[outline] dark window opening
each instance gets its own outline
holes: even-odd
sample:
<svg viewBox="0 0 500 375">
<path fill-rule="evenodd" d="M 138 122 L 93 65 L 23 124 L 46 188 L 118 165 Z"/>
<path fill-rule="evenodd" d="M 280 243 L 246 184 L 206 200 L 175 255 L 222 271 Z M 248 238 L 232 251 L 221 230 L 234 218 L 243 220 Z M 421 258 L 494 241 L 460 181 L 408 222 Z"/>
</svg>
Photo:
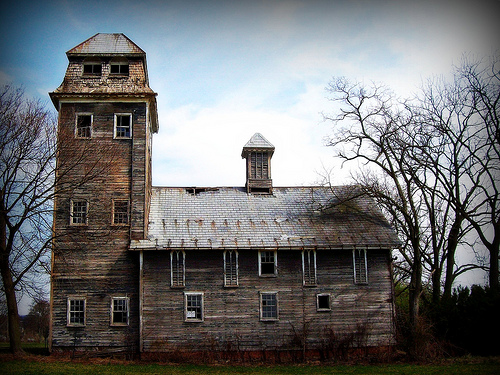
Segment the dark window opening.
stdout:
<svg viewBox="0 0 500 375">
<path fill-rule="evenodd" d="M 112 324 L 128 324 L 128 299 L 124 298 L 115 298 L 113 299 L 112 314 Z"/>
<path fill-rule="evenodd" d="M 115 136 L 117 138 L 130 138 L 131 136 L 131 116 L 129 115 L 116 115 L 116 119 Z"/>
<path fill-rule="evenodd" d="M 78 138 L 90 138 L 91 136 L 92 119 L 92 115 L 77 115 L 76 136 Z"/>
<path fill-rule="evenodd" d="M 327 295 L 318 295 L 317 298 L 317 306 L 318 310 L 330 310 L 330 295 L 326 294 Z"/>
<path fill-rule="evenodd" d="M 99 63 L 84 63 L 83 68 L 83 73 L 86 75 L 101 75 L 102 71 L 102 65 L 99 61 Z"/>
<path fill-rule="evenodd" d="M 113 63 L 113 61 L 110 66 L 110 72 L 111 74 L 124 75 L 128 75 L 129 73 L 129 67 L 128 62 L 117 62 Z"/>
<path fill-rule="evenodd" d="M 273 251 L 264 251 L 260 253 L 260 274 L 263 275 L 275 275 L 276 273 L 276 261 L 275 252 Z"/>
<path fill-rule="evenodd" d="M 127 201 L 114 201 L 113 204 L 114 204 L 113 209 L 113 224 L 119 225 L 122 224 L 128 224 L 129 220 L 129 202 Z"/>
</svg>

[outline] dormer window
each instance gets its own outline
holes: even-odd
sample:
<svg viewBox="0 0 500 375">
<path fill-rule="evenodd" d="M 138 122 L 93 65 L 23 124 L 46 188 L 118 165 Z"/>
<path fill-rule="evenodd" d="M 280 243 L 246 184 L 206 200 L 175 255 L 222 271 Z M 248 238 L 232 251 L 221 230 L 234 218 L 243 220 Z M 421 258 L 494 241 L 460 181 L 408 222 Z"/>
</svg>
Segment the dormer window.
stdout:
<svg viewBox="0 0 500 375">
<path fill-rule="evenodd" d="M 129 73 L 129 63 L 127 59 L 123 57 L 116 57 L 118 58 L 113 58 L 110 62 L 110 73 L 113 75 L 128 75 Z"/>
<path fill-rule="evenodd" d="M 247 143 L 243 148 L 241 157 L 246 159 L 246 168 L 247 174 L 246 187 L 248 193 L 257 194 L 272 195 L 271 162 L 271 158 L 275 149 L 273 145 L 263 137 L 260 133 L 256 133 Z"/>
<path fill-rule="evenodd" d="M 83 74 L 86 75 L 101 75 L 102 71 L 102 63 L 100 59 L 95 57 L 93 58 L 88 58 L 84 60 L 83 65 Z"/>
</svg>

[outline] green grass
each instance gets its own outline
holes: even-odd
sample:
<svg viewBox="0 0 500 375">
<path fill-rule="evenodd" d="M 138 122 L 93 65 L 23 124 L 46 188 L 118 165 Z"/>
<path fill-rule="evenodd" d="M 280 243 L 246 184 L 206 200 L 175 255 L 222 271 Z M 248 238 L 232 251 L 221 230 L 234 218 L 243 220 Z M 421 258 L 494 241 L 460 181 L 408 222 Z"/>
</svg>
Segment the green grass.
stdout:
<svg viewBox="0 0 500 375">
<path fill-rule="evenodd" d="M 286 374 L 303 375 L 323 375 L 334 374 L 338 375 L 371 374 L 396 374 L 400 375 L 411 374 L 427 375 L 434 374 L 438 375 L 451 374 L 459 375 L 464 374 L 479 375 L 500 374 L 500 363 L 496 361 L 484 361 L 480 363 L 453 363 L 442 365 L 424 365 L 400 364 L 364 366 L 366 365 L 316 366 L 299 365 L 293 366 L 228 366 L 176 365 L 145 364 L 137 363 L 123 364 L 111 363 L 91 364 L 67 361 L 24 361 L 14 360 L 12 361 L 0 362 L 0 373 L 12 375 L 21 374 L 25 375 L 60 374 L 87 374 L 91 375 L 110 374 L 157 374 L 180 375 L 197 375 L 201 374 L 224 375 L 228 374 L 277 375 Z"/>
</svg>

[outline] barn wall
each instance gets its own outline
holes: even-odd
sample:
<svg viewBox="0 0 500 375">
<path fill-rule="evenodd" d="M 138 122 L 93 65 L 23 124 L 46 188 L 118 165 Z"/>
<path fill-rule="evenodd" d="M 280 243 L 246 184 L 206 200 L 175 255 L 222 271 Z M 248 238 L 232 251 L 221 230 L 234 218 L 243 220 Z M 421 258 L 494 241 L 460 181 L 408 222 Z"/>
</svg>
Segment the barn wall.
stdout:
<svg viewBox="0 0 500 375">
<path fill-rule="evenodd" d="M 144 351 L 154 351 L 214 349 L 250 350 L 299 349 L 297 339 L 306 336 L 308 349 L 318 349 L 332 339 L 332 332 L 339 338 L 366 326 L 368 335 L 357 335 L 358 346 L 385 345 L 393 343 L 391 279 L 389 269 L 389 251 L 368 251 L 368 275 L 369 281 L 367 285 L 354 285 L 353 280 L 352 251 L 317 250 L 317 287 L 302 287 L 302 260 L 300 251 L 278 251 L 278 277 L 265 278 L 258 276 L 258 251 L 239 251 L 239 287 L 226 289 L 223 285 L 223 251 L 186 251 L 186 286 L 181 289 L 170 287 L 170 253 L 166 251 L 144 251 L 143 287 L 143 318 L 144 326 L 143 337 Z M 185 292 L 204 292 L 204 322 L 184 322 L 184 296 Z M 279 320 L 270 322 L 259 321 L 259 292 L 278 291 Z M 331 311 L 318 312 L 316 308 L 316 296 L 320 293 L 331 293 Z"/>
<path fill-rule="evenodd" d="M 139 339 L 138 295 L 139 255 L 128 251 L 131 236 L 136 238 L 144 235 L 146 180 L 147 149 L 146 134 L 146 103 L 101 102 L 97 103 L 63 103 L 59 112 L 59 137 L 69 136 L 69 140 L 60 138 L 61 150 L 58 159 L 59 187 L 72 186 L 71 190 L 60 190 L 55 202 L 54 228 L 57 234 L 53 251 L 52 288 L 52 350 L 66 349 L 75 345 L 85 347 L 116 347 L 137 348 Z M 111 327 L 110 322 L 111 297 L 130 297 L 130 316 L 129 325 L 125 327 Z M 86 313 L 87 319 L 85 327 L 67 327 L 67 301 L 68 297 L 86 297 Z M 133 139 L 113 139 L 114 113 L 133 113 Z M 70 199 L 86 199 L 89 203 L 88 224 L 83 226 L 70 225 Z M 112 224 L 112 199 L 129 199 L 131 212 L 130 225 L 121 226 Z M 76 113 L 93 113 L 92 139 L 73 139 Z M 101 168 L 107 172 L 89 179 L 80 187 L 76 183 L 86 179 L 85 175 Z M 76 167 L 66 170 L 80 155 L 84 155 Z"/>
</svg>

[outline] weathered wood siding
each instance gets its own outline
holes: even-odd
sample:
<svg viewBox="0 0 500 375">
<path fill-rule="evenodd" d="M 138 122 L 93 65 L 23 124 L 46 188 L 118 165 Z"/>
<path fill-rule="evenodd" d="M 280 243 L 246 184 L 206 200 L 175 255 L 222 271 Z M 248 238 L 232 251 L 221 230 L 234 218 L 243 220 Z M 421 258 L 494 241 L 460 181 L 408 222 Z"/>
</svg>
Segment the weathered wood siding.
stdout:
<svg viewBox="0 0 500 375">
<path fill-rule="evenodd" d="M 300 251 L 278 251 L 278 275 L 274 277 L 258 277 L 258 251 L 239 251 L 239 287 L 226 289 L 223 285 L 223 251 L 208 251 L 186 251 L 186 276 L 185 288 L 170 288 L 170 251 L 145 251 L 143 271 L 143 339 L 144 351 L 154 351 L 214 349 L 250 350 L 297 349 L 297 338 L 303 336 L 304 328 L 308 349 L 318 349 L 332 339 L 332 331 L 339 338 L 350 333 L 359 331 L 360 327 L 366 327 L 368 335 L 357 335 L 355 344 L 364 346 L 393 344 L 393 323 L 393 308 L 389 256 L 390 252 L 383 250 L 369 250 L 367 255 L 368 265 L 368 285 L 355 285 L 353 279 L 352 251 L 317 250 L 317 287 L 304 287 L 302 280 L 302 256 Z M 204 292 L 204 322 L 185 322 L 184 309 L 184 292 Z M 278 292 L 279 320 L 268 322 L 260 321 L 260 292 Z M 317 295 L 321 293 L 331 293 L 331 310 L 317 312 Z"/>
<path fill-rule="evenodd" d="M 130 237 L 140 238 L 144 237 L 146 191 L 148 182 L 146 166 L 149 162 L 148 150 L 150 141 L 146 139 L 146 103 L 99 102 L 95 103 L 62 103 L 59 113 L 59 133 L 74 134 L 76 113 L 93 113 L 92 139 L 75 139 L 69 148 L 61 148 L 58 162 L 62 173 L 66 162 L 83 150 L 85 154 L 78 166 L 68 172 L 61 181 L 60 186 L 81 180 L 83 175 L 92 169 L 92 163 L 99 159 L 100 166 L 110 164 L 109 173 L 90 180 L 72 191 L 58 194 L 55 203 L 54 228 L 58 237 L 54 242 L 52 274 L 52 346 L 54 350 L 71 348 L 75 345 L 81 347 L 123 347 L 137 350 L 139 338 L 139 303 L 138 298 L 139 272 L 139 255 L 128 251 Z M 110 325 L 111 297 L 130 297 L 130 318 L 128 327 L 114 327 Z M 67 327 L 67 300 L 70 296 L 86 298 L 86 327 Z M 113 139 L 114 113 L 132 113 L 133 139 Z M 70 225 L 70 199 L 85 199 L 89 202 L 88 224 L 83 226 Z M 130 225 L 120 226 L 112 224 L 112 199 L 130 200 Z"/>
</svg>

